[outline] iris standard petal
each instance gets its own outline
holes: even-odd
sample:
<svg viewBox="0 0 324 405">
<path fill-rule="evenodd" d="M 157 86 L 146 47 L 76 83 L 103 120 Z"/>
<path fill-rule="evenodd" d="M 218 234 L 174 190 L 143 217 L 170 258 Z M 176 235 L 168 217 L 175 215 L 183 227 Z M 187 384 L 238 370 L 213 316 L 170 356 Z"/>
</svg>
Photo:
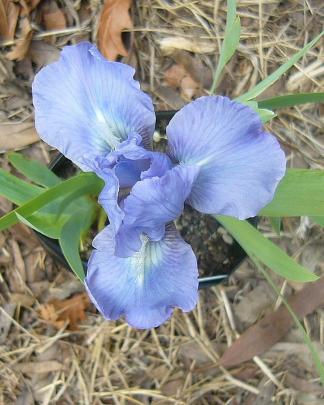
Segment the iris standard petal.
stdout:
<svg viewBox="0 0 324 405">
<path fill-rule="evenodd" d="M 193 207 L 201 212 L 228 215 L 243 219 L 257 215 L 261 208 L 271 201 L 278 183 L 284 175 L 286 166 L 285 157 L 276 138 L 263 130 L 262 123 L 257 113 L 249 107 L 221 96 L 207 96 L 198 99 L 182 108 L 173 118 L 166 129 L 168 137 L 170 152 L 171 156 L 184 165 L 196 165 L 201 168 L 195 181 L 188 201 Z"/>
<path fill-rule="evenodd" d="M 134 140 L 129 139 L 121 144 L 121 146 L 104 158 L 97 159 L 92 163 L 95 173 L 104 180 L 105 184 L 99 196 L 98 200 L 106 212 L 116 235 L 120 227 L 125 216 L 124 209 L 124 205 L 125 199 L 129 194 L 133 186 L 143 178 L 147 178 L 148 175 L 155 176 L 162 175 L 169 170 L 173 165 L 167 155 L 159 152 L 148 151 L 141 146 L 137 145 Z M 124 240 L 124 247 L 127 257 L 140 248 L 140 241 L 136 238 L 132 240 L 132 235 L 138 234 L 138 232 L 134 233 L 134 230 L 129 230 L 127 238 L 129 240 Z M 131 248 L 130 252 L 127 247 Z"/>
<path fill-rule="evenodd" d="M 183 212 L 184 203 L 191 191 L 192 186 L 199 172 L 199 168 L 195 166 L 183 166 L 179 165 L 167 171 L 163 176 L 148 178 L 137 182 L 133 187 L 129 195 L 124 201 L 123 206 L 124 218 L 116 236 L 116 256 L 127 257 L 130 253 L 129 246 L 139 246 L 141 234 L 144 233 L 151 239 L 157 241 L 163 237 L 166 224 L 176 219 Z"/>
<path fill-rule="evenodd" d="M 35 118 L 37 131 L 43 140 L 60 151 L 85 171 L 94 170 L 88 166 L 97 156 L 104 156 L 125 140 L 132 131 L 139 134 L 145 147 L 150 147 L 155 124 L 155 116 L 152 102 L 149 96 L 140 90 L 138 82 L 133 79 L 135 69 L 124 64 L 105 60 L 94 46 L 86 42 L 73 46 L 68 46 L 63 49 L 60 59 L 44 68 L 37 74 L 33 83 L 33 100 L 35 108 Z"/>
<path fill-rule="evenodd" d="M 109 225 L 95 238 L 93 245 L 95 249 L 90 257 L 85 284 L 89 294 L 93 302 L 106 319 L 115 320 L 124 315 L 127 322 L 135 328 L 150 328 L 159 326 L 171 316 L 174 307 L 178 307 L 187 312 L 195 307 L 198 296 L 198 275 L 196 258 L 191 248 L 179 235 L 174 226 L 170 225 L 167 230 L 163 239 L 157 243 L 143 237 L 140 251 L 131 257 L 123 258 L 114 255 L 114 234 Z"/>
</svg>

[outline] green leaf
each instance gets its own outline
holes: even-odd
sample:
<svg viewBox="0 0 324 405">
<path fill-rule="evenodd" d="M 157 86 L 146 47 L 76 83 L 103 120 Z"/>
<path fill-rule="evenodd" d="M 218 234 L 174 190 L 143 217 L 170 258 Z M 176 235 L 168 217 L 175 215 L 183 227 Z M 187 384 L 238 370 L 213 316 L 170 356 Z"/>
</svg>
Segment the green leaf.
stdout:
<svg viewBox="0 0 324 405">
<path fill-rule="evenodd" d="M 37 184 L 47 187 L 51 187 L 61 182 L 61 179 L 58 177 L 46 166 L 37 161 L 26 158 L 22 154 L 14 152 L 8 153 L 8 158 L 11 164 L 20 172 L 29 179 Z"/>
<path fill-rule="evenodd" d="M 265 123 L 269 121 L 275 117 L 276 117 L 276 114 L 272 111 L 268 109 L 264 109 L 258 108 L 257 111 L 260 116 L 262 122 Z"/>
<path fill-rule="evenodd" d="M 50 238 L 58 239 L 61 233 L 61 230 L 65 222 L 67 221 L 68 217 L 67 215 L 62 215 L 57 221 L 57 216 L 52 214 L 44 214 L 40 213 L 34 214 L 26 218 L 16 212 L 16 215 L 20 222 L 21 222 L 38 232 Z"/>
<path fill-rule="evenodd" d="M 319 93 L 305 93 L 286 95 L 270 98 L 258 101 L 257 104 L 259 108 L 274 109 L 290 107 L 302 104 L 311 103 L 324 103 L 324 92 Z"/>
<path fill-rule="evenodd" d="M 81 235 L 83 231 L 91 225 L 92 216 L 87 212 L 81 211 L 77 212 L 68 219 L 63 226 L 61 232 L 59 239 L 59 243 L 65 258 L 73 271 L 80 280 L 82 283 L 85 277 L 82 263 L 79 252 L 79 248 Z"/>
<path fill-rule="evenodd" d="M 250 256 L 254 255 L 256 257 L 269 268 L 281 276 L 293 281 L 302 282 L 307 282 L 316 280 L 318 277 L 307 269 L 296 262 L 291 258 L 281 249 L 269 240 L 264 237 L 261 233 L 246 221 L 242 221 L 231 217 L 221 216 L 214 216 L 214 218 L 222 224 L 238 242 L 247 253 Z"/>
<path fill-rule="evenodd" d="M 296 216 L 324 216 L 324 170 L 300 169 L 289 169 L 277 188 L 274 198 L 271 203 L 261 210 L 260 215 L 273 217 Z"/>
<path fill-rule="evenodd" d="M 61 197 L 63 195 L 73 192 L 77 189 L 83 190 L 83 194 L 98 194 L 102 188 L 103 183 L 94 173 L 82 173 L 62 182 L 49 189 L 48 189 L 41 194 L 33 198 L 21 206 L 0 218 L 0 230 L 5 229 L 15 224 L 18 220 L 17 213 L 26 218 L 46 205 Z"/>
<path fill-rule="evenodd" d="M 7 172 L 0 168 L 0 195 L 6 198 L 15 204 L 20 205 L 33 198 L 41 194 L 45 189 L 28 183 Z"/>
<path fill-rule="evenodd" d="M 241 102 L 253 99 L 259 95 L 278 80 L 285 72 L 289 69 L 313 47 L 322 36 L 324 33 L 324 31 L 319 34 L 319 35 L 306 45 L 299 51 L 290 58 L 287 62 L 282 65 L 265 79 L 259 83 L 251 90 L 236 99 L 236 100 Z"/>
<path fill-rule="evenodd" d="M 260 108 L 259 107 L 257 101 L 251 100 L 247 101 L 243 101 L 242 103 L 249 106 L 250 107 L 256 112 L 258 113 L 262 122 L 265 123 L 269 121 L 275 117 L 277 115 L 272 111 L 268 109 Z"/>
<path fill-rule="evenodd" d="M 270 217 L 270 222 L 273 229 L 277 234 L 278 235 L 280 235 L 281 229 L 281 217 Z"/>
<path fill-rule="evenodd" d="M 56 213 L 58 218 L 63 213 L 69 213 L 74 214 L 76 210 L 85 209 L 87 208 L 85 204 L 93 204 L 93 202 L 88 199 L 86 200 L 85 198 L 81 199 L 80 197 L 84 196 L 84 192 L 82 188 L 78 188 L 74 190 L 71 190 L 67 195 L 62 197 L 59 201 L 57 205 Z"/>
<path fill-rule="evenodd" d="M 224 38 L 221 49 L 218 63 L 210 91 L 212 93 L 214 93 L 216 89 L 218 83 L 222 72 L 224 68 L 235 52 L 239 43 L 241 27 L 239 18 L 236 14 L 236 0 L 228 0 L 227 3 L 228 10 L 227 11 L 227 18 L 225 31 Z"/>
</svg>

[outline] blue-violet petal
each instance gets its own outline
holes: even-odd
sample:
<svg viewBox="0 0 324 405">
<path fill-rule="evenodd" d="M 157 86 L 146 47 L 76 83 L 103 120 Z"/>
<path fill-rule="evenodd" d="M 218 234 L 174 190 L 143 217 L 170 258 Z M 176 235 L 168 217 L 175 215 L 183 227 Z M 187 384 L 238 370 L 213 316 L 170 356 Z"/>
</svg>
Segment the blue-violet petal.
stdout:
<svg viewBox="0 0 324 405">
<path fill-rule="evenodd" d="M 284 175 L 286 166 L 285 156 L 278 142 L 274 136 L 265 132 L 258 114 L 249 107 L 221 96 L 209 96 L 199 98 L 182 108 L 172 119 L 167 128 L 170 152 L 173 158 L 183 165 L 197 165 L 200 169 L 187 202 L 200 212 L 227 215 L 243 219 L 257 215 L 261 208 L 272 200 L 276 187 Z"/>
<path fill-rule="evenodd" d="M 96 157 L 105 155 L 116 148 L 121 142 L 125 141 L 132 132 L 139 134 L 145 147 L 150 148 L 155 124 L 155 116 L 152 102 L 149 96 L 140 90 L 138 82 L 133 79 L 135 72 L 133 68 L 124 64 L 105 60 L 100 54 L 96 47 L 86 41 L 77 45 L 64 47 L 59 60 L 43 68 L 36 76 L 32 86 L 36 128 L 41 138 L 46 142 L 59 150 L 83 170 L 88 171 L 94 170 L 91 164 Z"/>
<path fill-rule="evenodd" d="M 140 251 L 131 257 L 125 258 L 117 257 L 114 253 L 115 244 L 113 230 L 109 226 L 99 233 L 93 243 L 95 249 L 90 257 L 85 284 L 90 297 L 98 309 L 107 320 L 116 320 L 124 315 L 126 320 L 131 326 L 142 329 L 156 327 L 160 325 L 170 317 L 175 306 L 187 312 L 195 307 L 198 296 L 198 275 L 196 258 L 191 248 L 179 235 L 174 226 L 169 225 L 163 239 L 158 242 L 150 241 L 147 237 L 143 237 Z"/>
</svg>

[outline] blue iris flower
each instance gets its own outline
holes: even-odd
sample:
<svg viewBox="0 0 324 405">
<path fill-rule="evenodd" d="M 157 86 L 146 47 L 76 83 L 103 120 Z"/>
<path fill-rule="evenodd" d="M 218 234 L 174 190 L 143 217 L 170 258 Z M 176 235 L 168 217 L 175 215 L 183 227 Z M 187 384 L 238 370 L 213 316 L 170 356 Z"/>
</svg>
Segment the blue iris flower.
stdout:
<svg viewBox="0 0 324 405">
<path fill-rule="evenodd" d="M 201 212 L 233 216 L 242 219 L 255 216 L 273 198 L 275 190 L 285 171 L 285 156 L 274 136 L 264 131 L 259 115 L 249 107 L 221 96 L 201 97 L 182 108 L 173 118 L 166 129 L 168 140 L 168 154 L 152 151 L 152 141 L 155 124 L 155 115 L 151 98 L 140 90 L 139 83 L 133 79 L 134 69 L 124 64 L 106 61 L 94 46 L 88 43 L 63 48 L 60 60 L 44 68 L 36 75 L 33 85 L 36 127 L 43 140 L 60 151 L 84 171 L 93 171 L 106 182 L 98 200 L 108 214 L 110 224 L 96 236 L 93 242 L 94 249 L 89 260 L 85 285 L 93 302 L 106 319 L 114 320 L 124 315 L 129 324 L 138 328 L 156 327 L 168 319 L 176 306 L 187 312 L 195 307 L 198 295 L 198 275 L 196 258 L 190 246 L 181 238 L 173 223 L 181 214 L 186 203 Z"/>
</svg>

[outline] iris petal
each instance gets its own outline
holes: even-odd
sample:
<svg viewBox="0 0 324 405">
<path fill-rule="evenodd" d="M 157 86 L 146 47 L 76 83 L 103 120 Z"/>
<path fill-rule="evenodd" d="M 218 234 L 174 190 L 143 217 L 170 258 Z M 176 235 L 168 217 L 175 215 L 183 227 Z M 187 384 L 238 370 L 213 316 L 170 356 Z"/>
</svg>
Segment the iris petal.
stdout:
<svg viewBox="0 0 324 405">
<path fill-rule="evenodd" d="M 95 249 L 90 257 L 85 285 L 93 302 L 106 319 L 115 320 L 124 315 L 127 322 L 135 328 L 150 328 L 159 326 L 171 316 L 174 307 L 178 307 L 187 312 L 195 307 L 198 295 L 198 275 L 196 258 L 190 246 L 184 242 L 172 225 L 169 225 L 162 241 L 154 242 L 143 237 L 140 251 L 131 257 L 123 258 L 114 255 L 114 233 L 110 226 L 104 229 L 95 239 L 93 243 Z"/>
<path fill-rule="evenodd" d="M 167 171 L 163 176 L 148 178 L 138 182 L 134 185 L 129 196 L 125 200 L 123 206 L 124 218 L 116 236 L 116 255 L 123 257 L 127 257 L 130 253 L 129 248 L 132 242 L 135 247 L 140 244 L 140 236 L 143 232 L 150 237 L 150 239 L 157 241 L 163 237 L 166 224 L 176 219 L 183 212 L 184 203 L 191 191 L 192 186 L 199 171 L 199 168 L 194 166 L 181 166 L 179 165 Z M 137 240 L 137 243 L 133 242 Z"/>
<path fill-rule="evenodd" d="M 141 182 L 142 177 L 162 175 L 173 166 L 168 156 L 162 153 L 150 151 L 137 144 L 138 139 L 130 138 L 114 151 L 107 157 L 98 159 L 93 163 L 94 171 L 105 181 L 105 185 L 100 194 L 98 200 L 105 210 L 116 235 L 125 217 L 124 207 L 125 199 L 134 185 Z M 128 231 L 128 236 L 124 240 L 126 256 L 139 249 L 140 245 L 138 238 L 133 239 L 133 235 L 140 235 L 132 229 Z M 128 248 L 131 248 L 130 252 Z"/>
<path fill-rule="evenodd" d="M 131 132 L 139 133 L 145 147 L 150 148 L 155 124 L 155 116 L 152 102 L 149 96 L 140 90 L 138 82 L 133 79 L 135 70 L 129 66 L 116 62 L 109 62 L 102 57 L 96 48 L 89 43 L 84 42 L 74 46 L 68 46 L 63 49 L 60 59 L 44 68 L 36 75 L 33 85 L 33 100 L 35 108 L 35 118 L 37 130 L 44 141 L 59 150 L 81 168 L 86 171 L 93 170 L 91 163 L 98 156 L 104 156 L 119 145 L 122 141 L 126 140 Z"/>
<path fill-rule="evenodd" d="M 272 200 L 276 187 L 284 175 L 286 166 L 284 154 L 275 137 L 268 133 L 264 132 L 260 118 L 252 109 L 244 105 L 221 96 L 212 96 L 200 98 L 182 108 L 173 118 L 166 129 L 168 137 L 171 156 L 184 165 L 196 165 L 201 169 L 195 181 L 188 201 L 193 207 L 201 212 L 228 215 L 243 219 L 257 215 L 261 208 Z"/>
</svg>

